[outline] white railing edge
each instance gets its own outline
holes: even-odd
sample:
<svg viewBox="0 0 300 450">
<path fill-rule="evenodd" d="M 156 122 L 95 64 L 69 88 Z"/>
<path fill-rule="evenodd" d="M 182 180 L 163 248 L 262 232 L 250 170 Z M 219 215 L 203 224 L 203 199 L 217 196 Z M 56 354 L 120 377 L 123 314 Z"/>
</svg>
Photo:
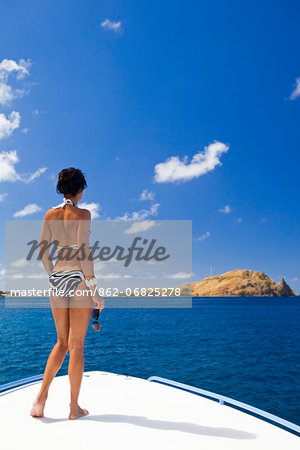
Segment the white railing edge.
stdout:
<svg viewBox="0 0 300 450">
<path fill-rule="evenodd" d="M 230 406 L 236 406 L 241 409 L 245 411 L 253 413 L 259 416 L 263 419 L 267 419 L 276 424 L 284 427 L 290 431 L 300 436 L 300 426 L 284 419 L 278 416 L 272 414 L 248 404 L 244 403 L 228 397 L 209 391 L 202 389 L 189 385 L 164 378 L 156 376 L 151 376 L 146 380 L 156 382 L 187 391 L 199 395 L 206 396 L 214 400 L 218 400 L 221 405 L 224 405 L 225 403 Z"/>
</svg>

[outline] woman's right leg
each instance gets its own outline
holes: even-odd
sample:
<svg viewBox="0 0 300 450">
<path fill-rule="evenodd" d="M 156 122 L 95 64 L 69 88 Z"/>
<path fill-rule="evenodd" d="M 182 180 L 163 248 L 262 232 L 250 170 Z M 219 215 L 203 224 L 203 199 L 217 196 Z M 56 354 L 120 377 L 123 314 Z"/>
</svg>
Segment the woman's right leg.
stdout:
<svg viewBox="0 0 300 450">
<path fill-rule="evenodd" d="M 53 316 L 55 323 L 57 334 L 57 342 L 54 346 L 49 356 L 45 370 L 42 385 L 30 413 L 34 417 L 42 417 L 46 400 L 47 400 L 48 392 L 51 383 L 62 364 L 68 349 L 69 325 L 69 316 L 68 299 L 64 298 L 58 298 L 50 298 L 51 302 Z"/>
<path fill-rule="evenodd" d="M 75 419 L 88 414 L 88 411 L 79 407 L 78 400 L 84 367 L 84 344 L 85 338 L 91 315 L 93 301 L 91 297 L 79 296 L 75 294 L 70 301 L 69 318 L 69 333 L 68 346 L 70 355 L 68 372 L 70 383 L 71 393 L 70 412 L 69 419 Z M 86 289 L 85 283 L 80 283 L 77 289 Z"/>
</svg>

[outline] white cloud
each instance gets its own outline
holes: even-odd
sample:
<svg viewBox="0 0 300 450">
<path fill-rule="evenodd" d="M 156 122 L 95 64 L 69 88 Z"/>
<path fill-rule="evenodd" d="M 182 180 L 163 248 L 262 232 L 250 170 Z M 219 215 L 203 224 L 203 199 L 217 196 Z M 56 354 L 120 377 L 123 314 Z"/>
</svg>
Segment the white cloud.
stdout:
<svg viewBox="0 0 300 450">
<path fill-rule="evenodd" d="M 300 77 L 298 77 L 297 79 L 296 77 L 294 89 L 289 98 L 291 99 L 289 100 L 294 100 L 300 96 Z"/>
<path fill-rule="evenodd" d="M 29 68 L 31 67 L 31 63 L 30 60 L 25 61 L 24 59 L 19 60 L 19 63 L 13 60 L 3 59 L 1 63 L 0 64 L 0 79 L 2 80 L 6 80 L 10 74 L 14 72 L 17 74 L 17 79 L 21 79 L 28 75 L 29 73 Z"/>
<path fill-rule="evenodd" d="M 167 275 L 166 276 L 167 278 L 176 279 L 187 279 L 192 277 L 193 273 L 178 272 L 178 273 Z"/>
<path fill-rule="evenodd" d="M 27 177 L 27 178 L 23 181 L 30 182 L 39 177 L 48 169 L 44 167 L 38 169 Z"/>
<path fill-rule="evenodd" d="M 113 257 L 109 259 L 103 263 L 105 266 L 106 268 L 107 263 L 118 263 L 119 265 L 120 261 L 116 258 L 118 257 Z M 94 264 L 98 263 L 97 262 L 96 260 Z"/>
<path fill-rule="evenodd" d="M 9 276 L 9 278 L 14 279 L 26 278 L 27 279 L 45 279 L 45 271 L 44 269 L 39 272 L 27 273 L 20 272 L 16 273 L 15 273 Z"/>
<path fill-rule="evenodd" d="M 94 263 L 94 271 L 97 272 L 104 270 L 107 266 L 106 265 L 107 261 L 105 262 L 97 260 L 95 260 Z"/>
<path fill-rule="evenodd" d="M 38 273 L 38 272 L 28 274 L 27 276 L 26 274 L 26 278 L 31 279 L 45 279 L 45 272 L 43 269 L 43 271 Z"/>
<path fill-rule="evenodd" d="M 243 221 L 243 219 L 242 218 L 238 218 L 237 221 L 238 223 L 242 223 Z"/>
<path fill-rule="evenodd" d="M 139 200 L 141 201 L 148 200 L 153 201 L 155 196 L 155 194 L 147 189 L 144 189 L 141 194 Z"/>
<path fill-rule="evenodd" d="M 101 24 L 102 28 L 113 31 L 117 33 L 120 33 L 122 30 L 121 26 L 121 22 L 114 22 L 109 19 L 105 19 Z"/>
<path fill-rule="evenodd" d="M 124 278 L 126 277 L 118 273 L 112 272 L 106 274 L 100 273 L 97 274 L 97 278 L 106 279 L 119 279 Z"/>
<path fill-rule="evenodd" d="M 54 187 L 55 186 L 56 188 L 57 182 L 57 176 L 53 174 L 50 174 L 48 177 L 51 181 Z"/>
<path fill-rule="evenodd" d="M 9 194 L 5 193 L 2 193 L 4 194 L 0 194 L 0 202 L 3 202 L 7 196 Z"/>
<path fill-rule="evenodd" d="M 224 208 L 221 208 L 218 210 L 219 212 L 227 214 L 231 212 L 232 210 L 229 205 L 225 205 Z"/>
<path fill-rule="evenodd" d="M 17 260 L 12 262 L 10 265 L 12 267 L 16 268 L 25 267 L 29 265 L 29 261 L 25 258 L 21 258 Z"/>
<path fill-rule="evenodd" d="M 10 102 L 14 97 L 13 91 L 11 87 L 5 83 L 0 82 L 0 104 L 3 105 L 10 103 Z"/>
<path fill-rule="evenodd" d="M 6 138 L 10 136 L 13 132 L 15 129 L 19 128 L 20 124 L 20 121 L 21 117 L 19 113 L 15 111 L 12 111 L 8 117 L 7 119 L 5 115 L 6 114 L 1 113 L 0 116 L 0 139 Z"/>
<path fill-rule="evenodd" d="M 19 180 L 19 176 L 16 171 L 14 166 L 19 160 L 18 156 L 16 151 L 11 151 L 9 152 L 1 152 L 0 155 L 0 182 L 3 181 L 14 181 Z"/>
<path fill-rule="evenodd" d="M 93 203 L 95 202 L 90 203 L 80 202 L 79 208 L 84 209 L 88 209 L 91 213 L 91 218 L 94 219 L 99 217 L 99 215 L 98 210 L 100 209 L 100 205 L 97 203 Z"/>
<path fill-rule="evenodd" d="M 46 168 L 40 168 L 36 171 L 30 174 L 20 174 L 16 172 L 15 165 L 19 162 L 19 158 L 16 151 L 13 150 L 8 152 L 0 152 L 0 182 L 7 181 L 15 182 L 16 181 L 30 182 L 34 180 L 47 170 Z"/>
<path fill-rule="evenodd" d="M 148 230 L 152 228 L 156 225 L 156 222 L 152 220 L 144 220 L 146 221 L 141 221 L 135 222 L 127 229 L 125 230 L 125 234 L 131 234 L 143 232 Z"/>
<path fill-rule="evenodd" d="M 221 142 L 215 141 L 213 143 L 204 148 L 204 151 L 200 151 L 193 156 L 191 162 L 188 162 L 188 158 L 186 155 L 181 161 L 178 156 L 173 156 L 167 159 L 165 162 L 155 165 L 155 174 L 154 181 L 159 183 L 168 182 L 185 181 L 193 179 L 213 170 L 218 166 L 222 165 L 219 159 L 221 155 L 229 150 L 229 146 Z"/>
<path fill-rule="evenodd" d="M 194 240 L 198 241 L 202 241 L 210 237 L 210 232 L 207 232 L 203 234 L 199 237 Z"/>
<path fill-rule="evenodd" d="M 17 89 L 13 90 L 8 84 L 1 82 L 0 83 L 0 104 L 3 105 L 7 105 L 11 103 L 11 101 L 17 98 L 24 96 L 26 90 L 22 89 Z"/>
<path fill-rule="evenodd" d="M 21 210 L 14 213 L 13 216 L 14 217 L 18 218 L 19 217 L 24 217 L 35 213 L 41 211 L 41 209 L 38 205 L 33 203 L 34 204 L 29 204 L 26 206 Z"/>
<path fill-rule="evenodd" d="M 32 113 L 34 117 L 35 118 L 36 118 L 42 114 L 46 114 L 46 111 L 37 109 L 36 108 L 33 112 L 32 110 Z"/>
<path fill-rule="evenodd" d="M 155 264 L 164 264 L 164 261 L 156 261 L 151 260 L 147 261 L 142 261 L 140 263 L 142 262 L 142 264 L 152 265 Z"/>
<path fill-rule="evenodd" d="M 154 203 L 156 204 L 151 205 L 149 209 L 142 209 L 142 210 L 130 213 L 126 212 L 123 216 L 119 216 L 114 220 L 122 220 L 126 221 L 133 220 L 138 221 L 143 220 L 150 216 L 155 215 L 157 215 L 157 212 L 160 205 L 159 203 Z"/>
<path fill-rule="evenodd" d="M 42 261 L 38 261 L 34 260 L 35 261 L 26 260 L 26 258 L 20 258 L 16 260 L 9 263 L 10 268 L 6 268 L 6 272 L 8 276 L 11 276 L 11 274 L 15 274 L 17 273 L 16 269 L 20 269 L 25 268 L 32 270 L 33 269 L 41 269 L 43 273 L 45 271 L 44 267 L 42 263 Z M 29 276 L 25 274 L 27 273 L 23 273 L 24 278 Z"/>
<path fill-rule="evenodd" d="M 31 61 L 20 60 L 19 63 L 12 60 L 3 59 L 0 65 L 0 104 L 5 105 L 9 104 L 14 98 L 22 97 L 25 93 L 25 89 L 13 89 L 7 82 L 8 78 L 12 73 L 16 73 L 16 78 L 19 79 L 23 78 L 29 74 L 29 69 L 31 65 Z"/>
</svg>

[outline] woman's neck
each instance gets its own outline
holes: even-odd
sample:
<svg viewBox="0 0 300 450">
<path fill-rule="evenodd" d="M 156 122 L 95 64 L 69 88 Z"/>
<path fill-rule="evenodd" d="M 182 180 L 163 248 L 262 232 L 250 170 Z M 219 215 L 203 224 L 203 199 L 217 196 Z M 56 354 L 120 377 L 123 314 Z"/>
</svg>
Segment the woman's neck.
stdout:
<svg viewBox="0 0 300 450">
<path fill-rule="evenodd" d="M 64 199 L 65 200 L 63 201 L 68 200 L 68 204 L 70 201 L 73 205 L 77 206 L 76 198 L 74 197 L 68 197 L 70 196 L 66 197 L 65 195 Z"/>
</svg>

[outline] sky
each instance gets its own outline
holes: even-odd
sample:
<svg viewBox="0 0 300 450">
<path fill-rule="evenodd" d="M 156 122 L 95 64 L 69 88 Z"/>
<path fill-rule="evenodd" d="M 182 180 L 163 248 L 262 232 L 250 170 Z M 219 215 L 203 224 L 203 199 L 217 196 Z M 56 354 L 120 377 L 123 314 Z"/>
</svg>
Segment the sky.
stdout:
<svg viewBox="0 0 300 450">
<path fill-rule="evenodd" d="M 295 1 L 258 1 L 244 2 L 231 0 L 126 1 L 15 1 L 0 5 L 0 234 L 0 289 L 3 283 L 5 266 L 5 220 L 43 219 L 46 210 L 63 201 L 54 189 L 59 171 L 70 166 L 80 168 L 86 175 L 88 187 L 84 193 L 82 206 L 91 209 L 93 219 L 156 220 L 192 220 L 193 236 L 193 280 L 235 269 L 262 270 L 278 283 L 282 277 L 300 294 L 300 213 L 299 209 L 300 91 L 299 26 L 300 4 Z"/>
</svg>

